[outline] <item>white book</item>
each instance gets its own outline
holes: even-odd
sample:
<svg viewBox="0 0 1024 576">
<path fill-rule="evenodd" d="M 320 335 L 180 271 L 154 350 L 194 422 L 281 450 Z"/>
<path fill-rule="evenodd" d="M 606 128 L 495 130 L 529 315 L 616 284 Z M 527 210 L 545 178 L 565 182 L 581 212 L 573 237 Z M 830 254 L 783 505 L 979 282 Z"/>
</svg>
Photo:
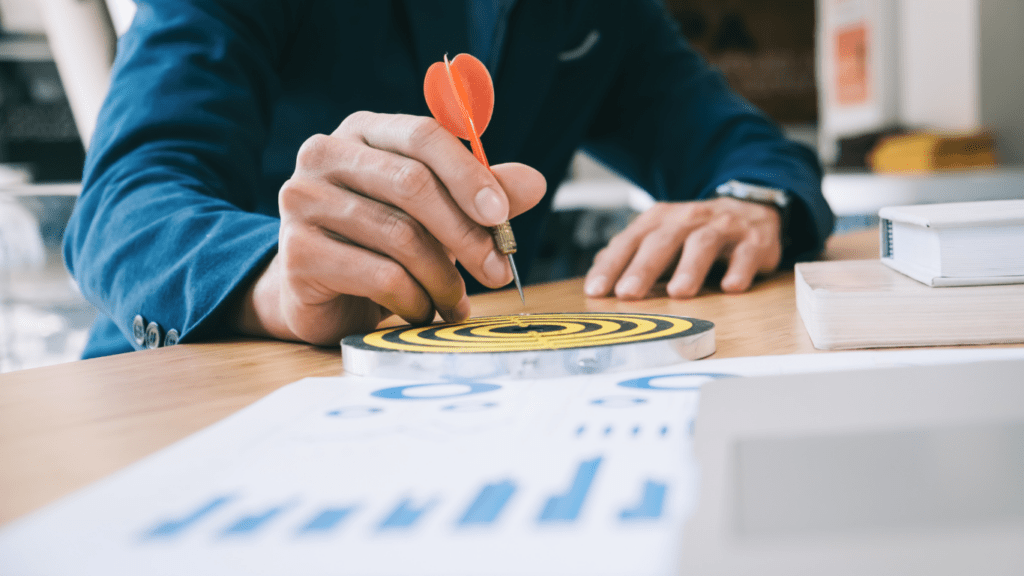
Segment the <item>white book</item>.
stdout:
<svg viewBox="0 0 1024 576">
<path fill-rule="evenodd" d="M 885 266 L 877 260 L 854 260 L 800 263 L 795 267 L 797 308 L 814 346 L 820 349 L 830 349 L 1012 343 L 1024 342 L 1024 284 L 950 287 L 938 289 L 926 286 Z"/>
<path fill-rule="evenodd" d="M 964 286 L 1024 283 L 1024 199 L 887 207 L 880 209 L 880 258 L 886 265 L 929 286 Z"/>
</svg>

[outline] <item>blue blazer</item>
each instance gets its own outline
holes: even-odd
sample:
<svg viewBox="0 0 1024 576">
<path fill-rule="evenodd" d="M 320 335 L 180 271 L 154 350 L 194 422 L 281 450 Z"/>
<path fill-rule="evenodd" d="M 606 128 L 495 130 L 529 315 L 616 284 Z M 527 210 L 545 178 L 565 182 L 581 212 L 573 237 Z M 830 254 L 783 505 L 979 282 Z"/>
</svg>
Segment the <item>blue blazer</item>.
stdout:
<svg viewBox="0 0 1024 576">
<path fill-rule="evenodd" d="M 148 325 L 151 345 L 201 341 L 231 334 L 224 312 L 276 252 L 279 226 L 276 194 L 293 171 L 297 148 L 313 133 L 330 133 L 354 110 L 429 115 L 421 90 L 427 67 L 444 56 L 470 51 L 465 0 L 142 0 L 130 30 L 120 40 L 110 89 L 87 155 L 83 191 L 66 232 L 64 258 L 84 294 L 102 312 L 84 355 L 91 357 L 142 348 Z M 496 109 L 482 141 L 493 164 L 517 160 L 540 170 L 552 191 L 564 177 L 574 151 L 583 148 L 661 200 L 711 198 L 717 185 L 732 178 L 786 189 L 796 196 L 784 258 L 789 261 L 816 256 L 833 226 L 833 217 L 820 192 L 820 168 L 812 151 L 784 139 L 776 125 L 729 89 L 722 77 L 690 48 L 657 0 L 520 0 L 514 7 L 488 63 L 495 83 Z M 517 260 L 524 277 L 536 252 L 552 199 L 549 193 L 539 205 L 512 221 L 520 244 Z"/>
</svg>

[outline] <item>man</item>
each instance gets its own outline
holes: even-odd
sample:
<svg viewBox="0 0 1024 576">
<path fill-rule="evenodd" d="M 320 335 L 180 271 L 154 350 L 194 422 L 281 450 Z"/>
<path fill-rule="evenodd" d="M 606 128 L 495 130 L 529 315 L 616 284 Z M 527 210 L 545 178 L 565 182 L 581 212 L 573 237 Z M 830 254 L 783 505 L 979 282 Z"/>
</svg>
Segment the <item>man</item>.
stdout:
<svg viewBox="0 0 1024 576">
<path fill-rule="evenodd" d="M 643 298 L 660 275 L 669 272 L 668 295 L 680 299 L 696 294 L 715 259 L 729 260 L 721 288 L 730 292 L 746 290 L 757 273 L 819 252 L 832 226 L 832 215 L 820 194 L 820 169 L 811 151 L 783 139 L 776 127 L 740 98 L 691 50 L 656 0 L 400 0 L 365 2 L 274 0 L 155 0 L 140 3 L 132 27 L 120 41 L 110 92 L 90 146 L 81 196 L 66 235 L 65 259 L 84 293 L 104 315 L 94 328 L 85 357 L 241 333 L 330 345 L 349 333 L 369 330 L 391 313 L 412 322 L 464 320 L 470 313 L 467 290 L 503 286 L 512 279 L 508 265 L 495 248 L 487 228 L 511 216 L 520 246 L 516 261 L 526 275 L 552 198 L 545 190 L 562 180 L 573 152 L 581 146 L 661 199 L 599 254 L 586 280 L 587 295 Z M 428 65 L 461 52 L 473 52 L 487 64 L 495 81 L 495 111 L 483 141 L 494 170 L 487 171 L 460 142 L 429 117 L 421 87 Z M 721 185 L 728 195 L 750 184 L 771 188 L 753 202 L 715 196 Z"/>
</svg>

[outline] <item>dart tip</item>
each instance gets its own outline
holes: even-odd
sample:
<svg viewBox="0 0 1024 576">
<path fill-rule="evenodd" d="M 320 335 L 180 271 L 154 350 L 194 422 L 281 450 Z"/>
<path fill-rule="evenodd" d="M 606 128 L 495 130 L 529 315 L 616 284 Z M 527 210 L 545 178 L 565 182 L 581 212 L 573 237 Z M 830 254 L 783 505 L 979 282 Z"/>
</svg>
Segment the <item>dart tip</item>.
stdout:
<svg viewBox="0 0 1024 576">
<path fill-rule="evenodd" d="M 511 253 L 507 255 L 513 275 L 514 280 L 520 297 L 523 305 L 525 308 L 525 298 L 522 286 L 518 272 L 512 255 Z"/>
</svg>

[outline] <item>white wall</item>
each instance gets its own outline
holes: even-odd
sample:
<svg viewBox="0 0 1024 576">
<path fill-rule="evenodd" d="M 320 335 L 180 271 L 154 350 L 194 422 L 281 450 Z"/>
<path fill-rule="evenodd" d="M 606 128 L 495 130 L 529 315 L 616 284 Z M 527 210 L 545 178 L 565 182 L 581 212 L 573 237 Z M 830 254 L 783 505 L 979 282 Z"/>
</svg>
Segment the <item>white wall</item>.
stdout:
<svg viewBox="0 0 1024 576">
<path fill-rule="evenodd" d="M 1024 165 L 1024 0 L 983 0 L 980 8 L 981 54 L 980 65 L 981 87 L 980 100 L 981 124 L 995 130 L 1001 163 Z"/>
<path fill-rule="evenodd" d="M 899 85 L 901 122 L 912 127 L 920 126 L 953 130 L 974 130 L 981 124 L 979 93 L 980 42 L 979 35 L 979 7 L 977 2 L 969 0 L 900 0 L 899 5 L 899 17 L 901 24 L 898 41 L 901 73 Z"/>
<path fill-rule="evenodd" d="M 970 131 L 988 127 L 995 133 L 1002 164 L 1024 166 L 1024 0 L 818 0 L 818 34 L 820 125 L 819 150 L 825 162 L 834 160 L 836 138 L 876 130 L 896 123 L 917 128 Z M 840 105 L 833 96 L 834 64 L 830 62 L 834 48 L 829 31 L 835 29 L 836 19 L 851 11 L 864 13 L 871 22 L 869 51 L 872 80 L 872 99 L 858 106 Z M 894 83 L 886 80 L 896 74 Z"/>
</svg>

